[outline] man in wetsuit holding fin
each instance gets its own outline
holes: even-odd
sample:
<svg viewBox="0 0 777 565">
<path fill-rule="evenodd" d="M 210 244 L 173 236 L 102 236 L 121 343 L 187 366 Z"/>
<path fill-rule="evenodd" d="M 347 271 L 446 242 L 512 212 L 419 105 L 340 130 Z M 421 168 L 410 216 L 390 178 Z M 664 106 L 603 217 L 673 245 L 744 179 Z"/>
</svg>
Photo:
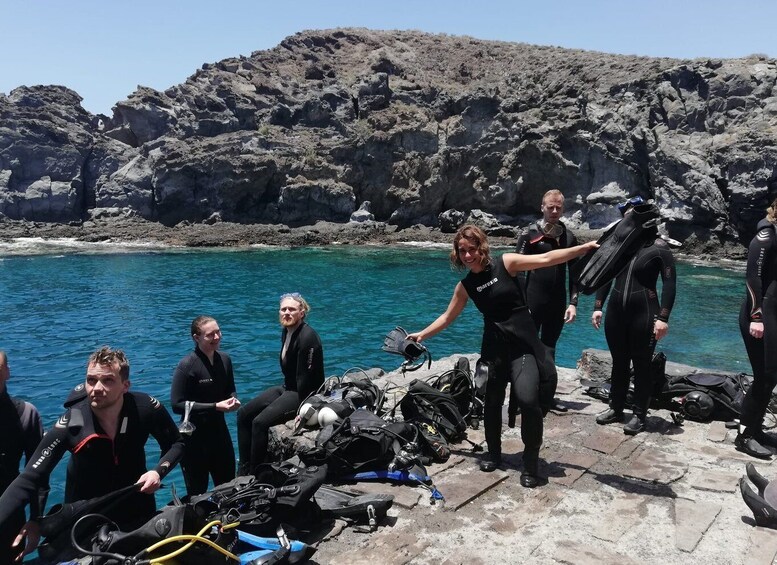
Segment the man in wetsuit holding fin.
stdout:
<svg viewBox="0 0 777 565">
<path fill-rule="evenodd" d="M 653 389 L 651 365 L 656 343 L 667 335 L 669 328 L 668 320 L 674 303 L 676 292 L 676 272 L 673 256 L 666 241 L 659 237 L 657 225 L 659 217 L 658 210 L 651 204 L 642 204 L 642 198 L 634 198 L 619 208 L 624 215 L 624 222 L 633 218 L 632 214 L 637 214 L 636 207 L 653 207 L 649 225 L 641 225 L 636 241 L 636 252 L 616 278 L 613 286 L 611 280 L 597 290 L 591 324 L 598 330 L 602 322 L 602 311 L 612 284 L 613 288 L 604 319 L 605 335 L 612 357 L 610 408 L 596 416 L 596 423 L 603 425 L 625 421 L 624 412 L 630 380 L 630 367 L 633 363 L 635 387 L 632 418 L 623 426 L 624 434 L 634 435 L 645 430 L 646 417 Z M 661 294 L 659 300 L 656 283 L 660 275 L 662 282 Z"/>
</svg>

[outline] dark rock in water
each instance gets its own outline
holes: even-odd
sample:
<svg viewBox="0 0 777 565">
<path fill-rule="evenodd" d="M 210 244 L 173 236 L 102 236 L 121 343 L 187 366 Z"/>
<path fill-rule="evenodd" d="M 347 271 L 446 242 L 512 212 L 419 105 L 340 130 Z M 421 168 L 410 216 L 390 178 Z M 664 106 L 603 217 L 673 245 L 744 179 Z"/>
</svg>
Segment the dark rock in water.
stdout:
<svg viewBox="0 0 777 565">
<path fill-rule="evenodd" d="M 498 220 L 489 233 L 506 234 L 538 213 L 541 196 L 550 187 L 565 192 L 567 217 L 573 227 L 599 229 L 617 217 L 612 205 L 636 192 L 658 201 L 670 237 L 685 242 L 685 250 L 721 255 L 740 256 L 777 187 L 777 62 L 761 56 L 730 60 L 686 60 L 634 57 L 413 32 L 343 29 L 303 32 L 283 40 L 277 48 L 204 65 L 183 83 L 162 92 L 143 87 L 116 105 L 112 116 L 93 116 L 81 108 L 79 95 L 63 87 L 21 87 L 0 98 L 0 213 L 9 219 L 68 223 L 86 220 L 92 208 L 131 209 L 144 219 L 173 226 L 184 220 L 199 223 L 218 214 L 225 222 L 311 224 L 320 220 L 346 222 L 364 201 L 371 201 L 374 220 L 404 228 L 419 224 L 451 231 L 460 218 L 446 211 L 482 211 Z"/>
</svg>

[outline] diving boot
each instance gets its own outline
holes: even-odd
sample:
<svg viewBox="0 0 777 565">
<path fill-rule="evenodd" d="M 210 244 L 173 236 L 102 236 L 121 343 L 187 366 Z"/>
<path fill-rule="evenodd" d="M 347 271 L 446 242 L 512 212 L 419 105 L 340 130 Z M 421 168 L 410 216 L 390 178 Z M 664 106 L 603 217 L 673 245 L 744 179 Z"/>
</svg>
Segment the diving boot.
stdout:
<svg viewBox="0 0 777 565">
<path fill-rule="evenodd" d="M 766 487 L 769 483 L 769 480 L 764 477 L 757 471 L 752 463 L 747 463 L 746 468 L 746 473 L 749 480 L 755 485 L 758 490 L 759 496 L 763 497 Z"/>
<path fill-rule="evenodd" d="M 645 417 L 634 414 L 627 424 L 625 424 L 623 430 L 626 435 L 635 435 L 645 430 L 646 426 Z"/>
<path fill-rule="evenodd" d="M 736 438 L 734 443 L 737 449 L 738 450 L 750 456 L 762 459 L 770 459 L 772 454 L 770 450 L 762 445 L 745 429 L 745 432 L 739 433 Z"/>
<path fill-rule="evenodd" d="M 525 488 L 536 488 L 539 484 L 539 455 L 538 451 L 531 451 L 525 450 L 523 456 L 523 470 L 520 476 L 520 484 Z"/>
<path fill-rule="evenodd" d="M 502 461 L 501 457 L 501 453 L 493 452 L 488 452 L 483 457 L 480 462 L 480 467 L 481 471 L 486 472 L 492 472 L 498 468 Z"/>
<path fill-rule="evenodd" d="M 747 484 L 746 480 L 743 476 L 739 482 L 740 490 L 743 500 L 753 513 L 754 518 L 757 526 L 777 529 L 777 511 L 762 497 L 756 494 Z"/>
<path fill-rule="evenodd" d="M 596 423 L 602 425 L 618 422 L 623 422 L 624 418 L 623 410 L 617 410 L 610 408 L 596 415 Z"/>
</svg>

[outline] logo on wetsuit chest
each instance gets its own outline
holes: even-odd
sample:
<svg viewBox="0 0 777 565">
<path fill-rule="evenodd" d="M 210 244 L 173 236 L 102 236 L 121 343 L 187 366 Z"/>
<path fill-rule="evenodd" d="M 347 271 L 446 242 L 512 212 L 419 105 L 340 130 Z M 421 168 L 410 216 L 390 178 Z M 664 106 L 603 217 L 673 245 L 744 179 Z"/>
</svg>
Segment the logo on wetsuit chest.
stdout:
<svg viewBox="0 0 777 565">
<path fill-rule="evenodd" d="M 198 382 L 198 384 L 208 384 L 213 382 L 213 379 L 209 377 L 203 377 L 205 378 L 201 378 Z"/>
<path fill-rule="evenodd" d="M 485 289 L 497 283 L 498 282 L 498 278 L 496 277 L 491 280 L 483 284 L 476 287 L 476 292 L 481 292 Z"/>
</svg>

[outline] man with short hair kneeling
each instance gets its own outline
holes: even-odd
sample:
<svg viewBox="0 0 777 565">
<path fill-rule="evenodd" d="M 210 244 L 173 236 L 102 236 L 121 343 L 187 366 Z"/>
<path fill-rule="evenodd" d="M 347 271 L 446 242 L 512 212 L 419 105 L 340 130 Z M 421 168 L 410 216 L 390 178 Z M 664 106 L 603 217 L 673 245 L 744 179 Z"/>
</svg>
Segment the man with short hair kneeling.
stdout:
<svg viewBox="0 0 777 565">
<path fill-rule="evenodd" d="M 157 511 L 153 494 L 161 485 L 161 479 L 179 462 L 185 445 L 167 409 L 155 398 L 141 392 L 129 392 L 129 363 L 123 351 L 105 346 L 93 353 L 88 360 L 85 385 L 86 397 L 72 405 L 59 419 L 53 428 L 47 432 L 25 468 L 0 497 L 0 530 L 5 528 L 10 517 L 27 503 L 49 476 L 66 451 L 72 452 L 66 473 L 65 503 L 97 497 L 136 483 L 140 490 L 117 503 L 104 513 L 123 530 L 132 530 L 145 522 Z M 152 434 L 159 444 L 162 454 L 158 464 L 153 470 L 146 470 L 145 443 Z"/>
</svg>

